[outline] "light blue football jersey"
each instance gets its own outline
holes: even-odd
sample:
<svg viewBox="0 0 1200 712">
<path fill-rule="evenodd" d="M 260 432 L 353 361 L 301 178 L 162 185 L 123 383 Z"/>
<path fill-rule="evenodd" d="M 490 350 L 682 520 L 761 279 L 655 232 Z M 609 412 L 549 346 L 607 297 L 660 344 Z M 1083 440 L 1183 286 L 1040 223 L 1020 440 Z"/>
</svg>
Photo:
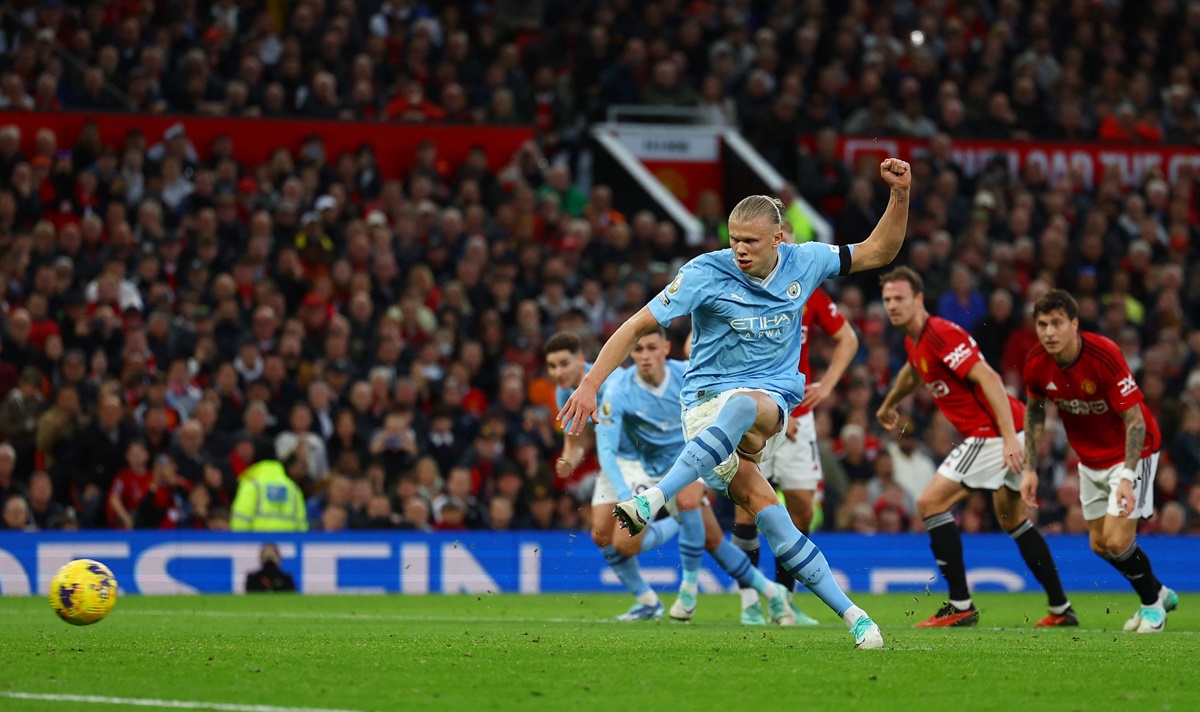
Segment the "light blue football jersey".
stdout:
<svg viewBox="0 0 1200 712">
<path fill-rule="evenodd" d="M 622 441 L 632 446 L 648 475 L 656 479 L 664 476 L 674 463 L 685 444 L 679 395 L 682 389 L 688 364 L 684 361 L 667 360 L 664 380 L 654 388 L 641 379 L 635 367 L 624 369 L 609 379 L 604 398 L 599 402 L 600 428 L 619 430 Z"/>
<path fill-rule="evenodd" d="M 608 377 L 600 386 L 597 393 L 597 404 L 602 403 L 608 388 L 613 381 L 621 376 L 627 368 L 620 368 Z M 626 459 L 637 459 L 637 451 L 623 436 L 617 448 L 617 456 Z M 556 386 L 555 393 L 557 406 L 561 410 L 571 395 L 575 392 L 576 388 L 564 388 Z M 590 362 L 584 362 L 584 375 L 588 373 L 594 365 Z M 601 462 L 602 468 L 605 463 Z"/>
<path fill-rule="evenodd" d="M 692 314 L 693 341 L 690 364 L 681 398 L 687 409 L 733 388 L 750 388 L 772 393 L 781 407 L 790 412 L 803 399 L 804 378 L 795 366 L 800 360 L 802 308 L 815 289 L 827 279 L 840 275 L 843 250 L 853 251 L 848 247 L 811 242 L 797 245 L 781 243 L 776 268 L 763 280 L 746 275 L 738 268 L 731 248 L 703 254 L 684 265 L 674 280 L 647 305 L 660 324 L 667 326 L 676 317 Z"/>
</svg>

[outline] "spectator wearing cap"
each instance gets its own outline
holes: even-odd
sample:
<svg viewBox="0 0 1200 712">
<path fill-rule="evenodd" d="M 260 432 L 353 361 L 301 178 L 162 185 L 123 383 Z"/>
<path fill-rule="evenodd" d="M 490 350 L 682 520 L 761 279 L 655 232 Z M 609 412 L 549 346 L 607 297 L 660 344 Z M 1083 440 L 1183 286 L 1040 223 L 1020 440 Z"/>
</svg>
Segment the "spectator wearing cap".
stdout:
<svg viewBox="0 0 1200 712">
<path fill-rule="evenodd" d="M 299 251 L 304 273 L 310 282 L 318 277 L 329 273 L 329 264 L 336 248 L 333 241 L 326 232 L 320 216 L 315 210 L 303 214 L 300 220 L 301 231 L 295 235 L 295 247 Z"/>
</svg>

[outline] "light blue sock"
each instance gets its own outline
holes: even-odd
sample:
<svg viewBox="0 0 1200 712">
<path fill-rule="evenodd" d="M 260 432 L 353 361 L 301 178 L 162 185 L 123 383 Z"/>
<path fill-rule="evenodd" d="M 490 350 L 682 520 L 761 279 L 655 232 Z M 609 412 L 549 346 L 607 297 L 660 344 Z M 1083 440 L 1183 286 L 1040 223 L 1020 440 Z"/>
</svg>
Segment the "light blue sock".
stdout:
<svg viewBox="0 0 1200 712">
<path fill-rule="evenodd" d="M 636 559 L 621 555 L 612 545 L 600 548 L 608 564 L 616 574 L 619 579 L 636 598 L 653 591 L 641 575 Z"/>
<path fill-rule="evenodd" d="M 780 503 L 761 510 L 756 517 L 756 525 L 765 536 L 778 561 L 800 582 L 808 588 L 841 617 L 853 604 L 830 573 L 828 562 L 817 546 L 796 529 L 785 507 Z"/>
<path fill-rule="evenodd" d="M 670 501 L 684 488 L 697 480 L 704 473 L 714 469 L 734 452 L 737 445 L 752 426 L 757 416 L 757 402 L 749 395 L 738 395 L 730 398 L 721 409 L 714 424 L 689 441 L 670 470 L 656 486 L 663 492 L 665 501 Z"/>
<path fill-rule="evenodd" d="M 646 530 L 642 540 L 641 549 L 643 553 L 654 550 L 670 540 L 680 531 L 680 524 L 672 518 L 668 517 L 652 522 Z"/>
<path fill-rule="evenodd" d="M 750 588 L 765 593 L 770 583 L 757 567 L 753 566 L 744 551 L 728 540 L 723 540 L 717 549 L 712 552 L 712 556 L 725 571 L 738 582 L 742 588 Z"/>
<path fill-rule="evenodd" d="M 679 539 L 680 555 L 683 573 L 683 583 L 689 585 L 697 584 L 699 571 L 704 550 L 705 528 L 701 511 L 697 510 L 680 511 L 680 532 Z"/>
</svg>

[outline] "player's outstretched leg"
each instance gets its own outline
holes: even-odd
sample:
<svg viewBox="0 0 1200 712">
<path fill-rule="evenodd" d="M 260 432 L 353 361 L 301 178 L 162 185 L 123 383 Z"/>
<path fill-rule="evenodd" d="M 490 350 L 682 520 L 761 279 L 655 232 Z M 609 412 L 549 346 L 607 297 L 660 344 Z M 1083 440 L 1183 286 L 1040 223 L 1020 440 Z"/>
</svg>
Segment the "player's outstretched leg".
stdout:
<svg viewBox="0 0 1200 712">
<path fill-rule="evenodd" d="M 949 601 L 931 617 L 917 624 L 917 628 L 972 626 L 978 622 L 978 613 L 972 603 L 966 578 L 961 534 L 951 510 L 956 503 L 967 496 L 967 488 L 938 473 L 918 498 L 918 511 L 924 519 L 934 557 L 949 588 Z"/>
<path fill-rule="evenodd" d="M 733 543 L 737 548 L 752 547 L 752 553 L 747 551 L 747 556 L 752 565 L 758 570 L 759 545 L 757 528 L 753 523 L 753 517 L 741 507 L 737 509 L 735 521 Z M 818 621 L 804 614 L 793 602 L 795 579 L 777 560 L 775 582 L 785 591 L 788 605 L 796 625 L 806 626 L 817 625 Z M 742 623 L 752 625 L 762 623 L 762 611 L 759 601 L 758 591 L 743 585 L 740 590 L 742 594 Z M 797 519 L 793 517 L 794 524 Z"/>
<path fill-rule="evenodd" d="M 1046 591 L 1050 613 L 1037 623 L 1034 627 L 1071 627 L 1079 625 L 1079 619 L 1072 607 L 1063 589 L 1058 572 L 1047 542 L 1027 515 L 1019 493 L 1007 487 L 1002 487 L 993 493 L 993 500 L 998 520 L 1016 544 L 1026 565 Z"/>
<path fill-rule="evenodd" d="M 855 647 L 865 649 L 883 649 L 884 640 L 878 627 L 868 615 L 848 598 L 832 575 L 829 565 L 819 548 L 796 528 L 785 507 L 779 503 L 774 491 L 758 471 L 757 463 L 741 457 L 738 469 L 729 485 L 728 494 L 737 504 L 755 515 L 755 521 L 775 555 L 795 578 L 807 587 L 844 621 L 855 639 Z"/>
<path fill-rule="evenodd" d="M 866 649 L 880 649 L 884 647 L 883 637 L 878 627 L 870 617 L 847 597 L 831 574 L 829 564 L 817 546 L 795 528 L 783 505 L 777 503 L 758 510 L 756 521 L 776 556 L 795 577 L 844 620 L 854 637 L 856 647 Z"/>
<path fill-rule="evenodd" d="M 737 512 L 738 521 L 734 525 L 732 537 L 732 544 L 744 552 L 752 566 L 757 569 L 759 564 L 760 545 L 758 529 L 752 522 L 748 514 L 739 508 Z M 758 591 L 747 584 L 742 584 L 739 580 L 741 600 L 741 622 L 745 625 L 764 625 L 765 621 L 759 601 Z M 743 517 L 747 518 L 751 523 L 743 523 L 739 520 Z"/>
<path fill-rule="evenodd" d="M 618 504 L 612 513 L 621 521 L 621 526 L 635 534 L 643 529 L 666 502 L 672 499 L 684 488 L 711 471 L 734 454 L 736 446 L 753 426 L 758 415 L 758 402 L 749 394 L 738 394 L 728 399 L 717 415 L 713 424 L 700 432 L 688 442 L 670 470 L 657 485 L 630 500 Z"/>
</svg>

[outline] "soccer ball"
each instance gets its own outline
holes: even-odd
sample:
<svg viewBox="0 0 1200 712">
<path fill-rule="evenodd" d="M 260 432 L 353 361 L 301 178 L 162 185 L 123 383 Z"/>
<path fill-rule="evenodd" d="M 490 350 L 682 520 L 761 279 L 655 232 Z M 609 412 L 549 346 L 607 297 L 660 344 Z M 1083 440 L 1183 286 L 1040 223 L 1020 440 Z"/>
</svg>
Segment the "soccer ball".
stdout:
<svg viewBox="0 0 1200 712">
<path fill-rule="evenodd" d="M 89 625 L 103 619 L 115 606 L 117 595 L 117 583 L 111 571 L 102 563 L 88 559 L 78 559 L 70 562 L 59 569 L 52 579 L 48 596 L 51 607 L 58 616 L 68 623 L 79 626 Z"/>
</svg>

